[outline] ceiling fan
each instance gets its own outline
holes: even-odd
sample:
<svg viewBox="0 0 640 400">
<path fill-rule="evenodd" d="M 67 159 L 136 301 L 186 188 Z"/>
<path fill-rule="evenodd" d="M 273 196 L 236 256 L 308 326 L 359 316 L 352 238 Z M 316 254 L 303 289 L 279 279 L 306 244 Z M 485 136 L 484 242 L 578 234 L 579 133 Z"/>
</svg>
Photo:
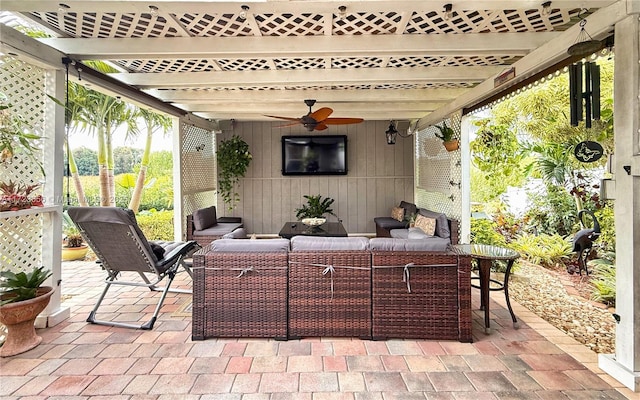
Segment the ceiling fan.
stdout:
<svg viewBox="0 0 640 400">
<path fill-rule="evenodd" d="M 290 121 L 293 123 L 278 126 L 281 127 L 292 126 L 298 124 L 303 125 L 308 131 L 323 130 L 327 129 L 329 125 L 356 124 L 365 121 L 361 118 L 329 118 L 333 111 L 331 108 L 323 107 L 313 112 L 311 109 L 317 100 L 314 99 L 303 100 L 309 108 L 308 114 L 299 118 L 268 115 L 264 116 Z"/>
</svg>

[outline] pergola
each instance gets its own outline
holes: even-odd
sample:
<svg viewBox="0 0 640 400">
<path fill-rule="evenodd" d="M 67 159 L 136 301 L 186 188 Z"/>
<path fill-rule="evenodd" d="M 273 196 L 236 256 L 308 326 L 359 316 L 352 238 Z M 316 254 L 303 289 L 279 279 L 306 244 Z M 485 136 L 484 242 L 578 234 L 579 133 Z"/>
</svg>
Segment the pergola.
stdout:
<svg viewBox="0 0 640 400">
<path fill-rule="evenodd" d="M 633 390 L 640 390 L 640 112 L 640 2 L 636 0 L 558 0 L 377 1 L 184 1 L 3 0 L 0 6 L 4 12 L 0 29 L 0 51 L 50 71 L 49 94 L 64 98 L 65 67 L 70 66 L 70 78 L 140 105 L 174 116 L 181 121 L 214 132 L 229 130 L 234 124 L 273 121 L 264 115 L 299 116 L 307 112 L 303 99 L 316 99 L 318 105 L 334 108 L 334 117 L 360 117 L 368 121 L 406 121 L 412 134 L 445 120 L 453 120 L 464 144 L 468 137 L 467 112 L 589 55 L 569 55 L 566 50 L 577 42 L 582 29 L 603 48 L 613 48 L 616 54 L 615 77 L 615 154 L 611 168 L 615 177 L 606 190 L 615 201 L 617 244 L 617 313 L 621 318 L 617 328 L 615 356 L 601 356 L 601 367 Z M 46 160 L 47 178 L 55 184 L 46 186 L 47 198 L 62 199 L 62 152 L 65 130 L 63 113 L 58 106 L 50 123 L 51 157 Z M 42 255 L 60 269 L 56 235 L 60 232 L 59 209 L 55 209 Z M 468 230 L 468 163 L 468 157 L 461 156 L 462 199 L 467 199 L 457 211 Z M 20 19 L 48 33 L 51 37 L 34 40 L 11 28 Z M 102 60 L 119 71 L 104 75 L 84 65 L 86 60 Z"/>
</svg>

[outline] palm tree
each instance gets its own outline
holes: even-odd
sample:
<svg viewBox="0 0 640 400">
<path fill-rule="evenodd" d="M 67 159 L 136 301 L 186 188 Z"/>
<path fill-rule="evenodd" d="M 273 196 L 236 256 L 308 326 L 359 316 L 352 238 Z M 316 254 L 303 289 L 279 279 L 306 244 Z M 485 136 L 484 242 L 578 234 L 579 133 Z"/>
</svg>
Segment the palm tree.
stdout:
<svg viewBox="0 0 640 400">
<path fill-rule="evenodd" d="M 146 127 L 146 139 L 144 151 L 142 156 L 140 168 L 132 196 L 128 207 L 137 213 L 140 204 L 142 192 L 144 188 L 150 153 L 153 133 L 161 129 L 166 133 L 171 126 L 171 120 L 169 117 L 155 113 L 145 109 L 140 108 L 136 114 L 144 120 Z"/>
</svg>

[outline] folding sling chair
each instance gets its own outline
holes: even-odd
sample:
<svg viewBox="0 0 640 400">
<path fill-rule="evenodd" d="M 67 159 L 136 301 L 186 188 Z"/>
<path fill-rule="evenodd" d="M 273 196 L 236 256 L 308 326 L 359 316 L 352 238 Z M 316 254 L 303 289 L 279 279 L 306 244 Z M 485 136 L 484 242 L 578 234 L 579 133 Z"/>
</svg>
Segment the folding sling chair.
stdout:
<svg viewBox="0 0 640 400">
<path fill-rule="evenodd" d="M 69 207 L 68 213 L 86 241 L 98 257 L 102 267 L 107 272 L 106 285 L 94 308 L 86 321 L 95 324 L 148 330 L 152 329 L 168 292 L 191 293 L 191 290 L 169 289 L 180 266 L 192 277 L 191 269 L 183 260 L 200 247 L 195 241 L 180 242 L 158 241 L 148 242 L 138 225 L 134 213 L 128 209 L 113 207 Z M 163 291 L 152 317 L 149 321 L 140 325 L 96 319 L 96 314 L 111 285 L 142 286 L 154 291 Z M 121 272 L 137 272 L 143 281 L 129 281 L 117 280 L 122 276 Z M 163 287 L 155 286 L 168 276 L 168 283 Z"/>
</svg>

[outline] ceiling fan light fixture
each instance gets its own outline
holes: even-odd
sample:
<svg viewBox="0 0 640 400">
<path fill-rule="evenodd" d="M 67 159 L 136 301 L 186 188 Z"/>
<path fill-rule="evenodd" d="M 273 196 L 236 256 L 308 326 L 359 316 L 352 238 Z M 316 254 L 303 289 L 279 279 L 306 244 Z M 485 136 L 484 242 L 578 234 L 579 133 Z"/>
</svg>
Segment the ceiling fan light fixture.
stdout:
<svg viewBox="0 0 640 400">
<path fill-rule="evenodd" d="M 240 20 L 245 20 L 247 16 L 247 11 L 249 11 L 250 7 L 247 5 L 242 5 L 241 8 L 241 10 L 238 16 Z"/>
<path fill-rule="evenodd" d="M 385 133 L 387 142 L 387 144 L 392 145 L 396 144 L 396 137 L 398 133 L 398 132 L 395 126 L 394 121 L 390 121 L 389 126 Z"/>
<path fill-rule="evenodd" d="M 543 3 L 542 4 L 542 10 L 541 14 L 544 16 L 548 16 L 550 15 L 552 11 L 551 7 L 552 3 L 551 1 L 547 1 Z"/>
<path fill-rule="evenodd" d="M 59 3 L 58 6 L 58 12 L 61 14 L 65 14 L 71 7 L 68 5 L 64 3 Z"/>
<path fill-rule="evenodd" d="M 448 3 L 443 6 L 444 10 L 444 19 L 447 20 L 453 18 L 452 4 L 450 3 Z"/>
<path fill-rule="evenodd" d="M 150 15 L 154 17 L 157 17 L 159 13 L 159 10 L 157 6 L 153 5 L 150 5 L 148 6 Z"/>
</svg>

